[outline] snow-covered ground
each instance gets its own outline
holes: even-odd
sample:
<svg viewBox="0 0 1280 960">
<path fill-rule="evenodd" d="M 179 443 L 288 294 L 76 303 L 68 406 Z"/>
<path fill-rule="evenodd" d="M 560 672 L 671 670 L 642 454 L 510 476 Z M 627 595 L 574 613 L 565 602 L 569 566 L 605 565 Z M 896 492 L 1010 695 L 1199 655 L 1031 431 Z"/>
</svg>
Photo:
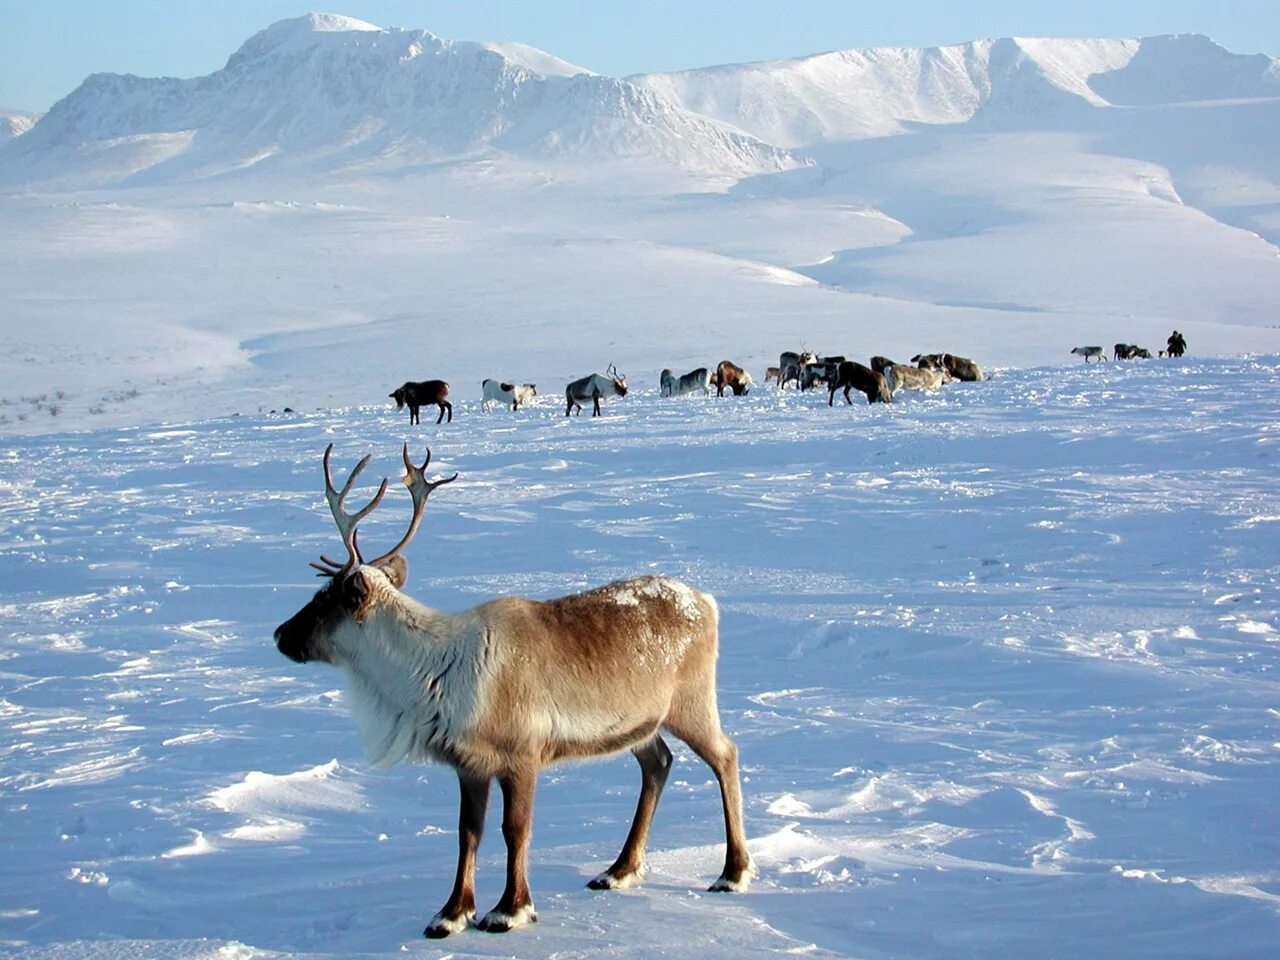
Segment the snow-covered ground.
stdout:
<svg viewBox="0 0 1280 960">
<path fill-rule="evenodd" d="M 758 957 L 1273 957 L 1280 942 L 1280 747 L 1277 445 L 1280 441 L 1280 68 L 1272 58 L 1235 56 L 1199 36 L 1120 41 L 999 39 L 930 50 L 845 51 L 796 60 L 616 80 L 518 43 L 473 43 L 314 14 L 262 30 L 209 77 L 184 80 L 95 75 L 42 117 L 0 111 L 0 903 L 0 941 L 25 956 L 62 960 L 283 956 Z M 348 465 L 368 451 L 391 473 L 406 436 L 463 477 L 434 496 L 411 558 L 410 593 L 446 610 L 505 593 L 547 597 L 642 572 L 668 572 L 716 595 L 723 611 L 720 689 L 725 723 L 742 750 L 749 836 L 762 876 L 744 897 L 709 896 L 723 834 L 711 773 L 683 749 L 654 826 L 649 881 L 638 891 L 599 895 L 583 888 L 621 845 L 639 784 L 629 757 L 547 772 L 536 809 L 533 884 L 542 922 L 502 938 L 467 931 L 440 947 L 418 938 L 453 880 L 456 803 L 450 770 L 364 764 L 333 672 L 286 661 L 269 638 L 315 587 L 307 563 L 338 542 L 321 495 L 319 455 L 330 440 Z M 996 377 L 875 408 L 757 387 L 747 398 L 659 400 L 657 372 L 735 360 L 756 374 L 799 347 L 862 359 L 946 350 L 975 358 Z M 563 384 L 614 361 L 633 387 L 598 420 L 562 417 Z M 456 422 L 410 428 L 386 397 L 403 380 L 451 380 Z M 1069 349 L 1124 341 L 1157 350 L 1174 327 L 1190 341 L 1186 360 L 1081 365 Z M 478 411 L 482 377 L 538 383 L 539 403 L 516 414 Z M 498 896 L 503 851 L 493 822 L 478 878 L 483 907 Z M 402 490 L 365 524 L 367 542 L 399 536 L 407 507 Z"/>
<path fill-rule="evenodd" d="M 606 417 L 565 420 L 554 397 L 512 416 L 459 401 L 453 425 L 411 428 L 385 404 L 5 439 L 0 445 L 0 805 L 0 938 L 27 958 L 366 956 L 675 957 L 1271 957 L 1280 938 L 1280 701 L 1280 486 L 1280 357 L 1001 369 L 992 380 L 879 406 L 826 407 L 825 397 L 757 389 L 745 398 L 661 400 L 648 389 L 606 404 Z M 683 748 L 657 816 L 646 885 L 628 893 L 593 893 L 582 886 L 617 853 L 633 808 L 638 778 L 630 757 L 549 770 L 540 781 L 532 862 L 539 924 L 498 938 L 469 930 L 439 946 L 418 937 L 453 881 L 454 776 L 442 767 L 367 768 L 330 668 L 294 665 L 276 652 L 269 634 L 311 595 L 308 561 L 338 543 L 321 494 L 319 453 L 332 440 L 341 464 L 374 451 L 371 476 L 395 472 L 404 437 L 462 478 L 435 495 L 410 554 L 410 594 L 452 610 L 504 593 L 546 597 L 644 571 L 668 572 L 718 596 L 722 611 L 720 690 L 725 725 L 742 750 L 748 832 L 761 877 L 745 896 L 709 896 L 723 835 L 711 773 Z M 498 897 L 502 839 L 492 811 L 478 876 L 482 907 Z M 399 536 L 408 498 L 394 492 L 365 526 L 367 544 Z"/>
</svg>

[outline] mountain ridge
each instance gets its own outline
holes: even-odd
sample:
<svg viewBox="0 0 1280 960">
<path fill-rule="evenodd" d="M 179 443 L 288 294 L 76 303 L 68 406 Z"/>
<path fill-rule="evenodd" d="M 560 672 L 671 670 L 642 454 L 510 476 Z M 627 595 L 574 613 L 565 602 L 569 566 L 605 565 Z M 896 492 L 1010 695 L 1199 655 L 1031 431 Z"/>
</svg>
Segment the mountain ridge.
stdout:
<svg viewBox="0 0 1280 960">
<path fill-rule="evenodd" d="M 659 95 L 615 78 L 602 77 L 524 45 L 445 40 L 423 30 L 386 29 L 335 15 L 312 14 L 274 24 L 248 39 L 216 73 L 192 79 L 144 78 L 126 74 L 93 74 L 0 157 L 0 175 L 7 166 L 10 178 L 93 168 L 100 183 L 157 179 L 196 179 L 266 164 L 323 162 L 329 166 L 374 155 L 412 154 L 430 159 L 497 150 L 520 155 L 655 158 L 701 174 L 735 177 L 795 167 L 799 162 L 785 152 L 664 101 Z"/>
<path fill-rule="evenodd" d="M 721 120 L 776 145 L 792 149 L 818 143 L 907 133 L 912 124 L 954 124 L 972 121 L 1044 120 L 1061 112 L 1111 106 L 1146 106 L 1195 100 L 1280 96 L 1280 61 L 1266 56 L 1233 54 L 1200 34 L 1177 34 L 1134 39 L 999 38 L 935 47 L 888 47 L 830 51 L 802 57 L 665 73 L 637 74 L 628 78 L 695 112 Z"/>
<path fill-rule="evenodd" d="M 983 124 L 997 129 L 1048 123 L 1089 110 L 1213 99 L 1280 97 L 1280 62 L 1268 56 L 1233 54 L 1202 35 L 1186 34 L 1115 40 L 1008 37 L 934 47 L 886 47 L 828 51 L 803 57 L 616 78 L 606 77 L 524 44 L 443 39 L 425 30 L 386 28 L 338 14 L 313 13 L 272 24 L 247 39 L 218 72 L 192 79 L 146 78 L 130 74 L 94 73 L 38 120 L 16 112 L 0 119 L 0 182 L 64 181 L 77 186 L 192 180 L 275 166 L 328 170 L 379 159 L 394 164 L 504 153 L 546 161 L 576 157 L 594 160 L 638 159 L 729 181 L 804 165 L 792 152 L 825 143 L 906 134 L 919 125 Z"/>
</svg>

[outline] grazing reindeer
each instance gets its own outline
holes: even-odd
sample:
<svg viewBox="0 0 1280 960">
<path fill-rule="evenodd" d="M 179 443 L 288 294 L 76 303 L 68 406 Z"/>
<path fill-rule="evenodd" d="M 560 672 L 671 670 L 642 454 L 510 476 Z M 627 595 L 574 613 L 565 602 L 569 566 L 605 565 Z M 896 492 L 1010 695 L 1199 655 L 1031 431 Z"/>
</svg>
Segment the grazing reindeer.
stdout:
<svg viewBox="0 0 1280 960">
<path fill-rule="evenodd" d="M 895 396 L 900 389 L 918 390 L 934 392 L 940 389 L 942 385 L 952 379 L 946 370 L 930 368 L 920 368 L 891 363 L 882 368 L 873 370 L 883 376 L 891 396 Z"/>
<path fill-rule="evenodd" d="M 484 379 L 482 383 L 482 401 L 481 406 L 486 412 L 490 410 L 495 402 L 509 405 L 512 411 L 518 410 L 521 404 L 528 405 L 537 394 L 536 384 L 519 384 L 509 383 L 492 379 Z"/>
<path fill-rule="evenodd" d="M 843 394 L 847 404 L 851 404 L 850 391 L 856 389 L 865 395 L 868 403 L 882 402 L 887 403 L 892 402 L 893 397 L 886 380 L 885 376 L 860 363 L 852 361 L 845 361 L 838 364 L 836 376 L 829 382 L 829 406 L 833 405 L 834 397 L 837 391 L 843 387 Z"/>
<path fill-rule="evenodd" d="M 724 360 L 718 364 L 715 372 L 710 379 L 710 384 L 716 387 L 716 393 L 717 397 L 723 396 L 723 392 L 726 387 L 730 388 L 734 396 L 741 396 L 746 394 L 754 382 L 749 372 L 730 361 Z"/>
<path fill-rule="evenodd" d="M 460 784 L 459 859 L 453 892 L 423 932 L 438 938 L 463 930 L 475 917 L 474 871 L 492 779 L 497 779 L 503 795 L 502 831 L 507 847 L 506 885 L 497 905 L 475 925 L 489 932 L 502 932 L 537 919 L 526 876 L 536 774 L 552 762 L 631 751 L 641 766 L 642 786 L 634 822 L 616 861 L 587 885 L 596 889 L 623 889 L 641 880 L 649 827 L 673 759 L 660 731 L 665 730 L 685 741 L 713 770 L 720 784 L 727 839 L 725 866 L 711 891 L 745 891 L 754 870 L 745 842 L 736 747 L 721 730 L 716 703 L 715 674 L 718 640 L 718 607 L 712 597 L 667 577 L 645 576 L 545 602 L 516 598 L 496 599 L 454 615 L 431 610 L 401 592 L 409 570 L 402 552 L 419 527 L 430 492 L 458 477 L 426 481 L 425 469 L 410 462 L 406 443 L 402 453 L 414 511 L 406 533 L 392 550 L 366 563 L 357 545 L 357 524 L 382 502 L 387 479 L 367 506 L 348 515 L 344 501 L 370 457 L 361 460 L 339 492 L 329 474 L 330 445 L 323 456 L 327 500 L 349 556 L 343 564 L 324 556 L 312 565 L 331 582 L 274 633 L 279 651 L 296 662 L 323 661 L 342 670 L 360 736 L 372 761 L 388 766 L 402 759 L 437 760 L 455 767 Z"/>
<path fill-rule="evenodd" d="M 613 396 L 625 396 L 627 392 L 625 376 L 618 374 L 615 365 L 610 364 L 605 375 L 596 373 L 572 382 L 566 388 L 566 418 L 576 408 L 576 412 L 580 415 L 582 408 L 582 402 L 589 399 L 593 401 L 593 416 L 600 416 L 600 401 L 602 397 Z"/>
<path fill-rule="evenodd" d="M 424 405 L 435 404 L 439 407 L 440 415 L 437 421 L 438 426 L 444 419 L 447 411 L 450 424 L 452 420 L 452 405 L 448 400 L 449 384 L 442 380 L 431 380 L 420 382 L 407 382 L 388 395 L 394 399 L 398 410 L 407 404 L 410 408 L 410 425 L 419 423 L 419 408 Z"/>
<path fill-rule="evenodd" d="M 710 394 L 711 374 L 707 368 L 701 367 L 678 377 L 668 368 L 660 372 L 660 397 L 671 397 L 682 396 L 699 391 L 705 396 Z"/>
<path fill-rule="evenodd" d="M 1089 346 L 1077 346 L 1070 351 L 1071 354 L 1082 356 L 1086 365 L 1091 358 L 1096 358 L 1100 363 L 1106 360 L 1105 350 L 1102 346 L 1096 345 Z"/>
<path fill-rule="evenodd" d="M 934 369 L 944 371 L 953 381 L 976 382 L 986 380 L 985 375 L 978 364 L 971 359 L 943 353 L 926 355 L 920 354 L 913 356 L 911 362 L 917 364 L 918 369 Z M 1099 348 L 1077 348 L 1072 354 L 1084 349 L 1103 350 Z M 874 361 L 886 358 L 872 358 L 874 367 Z"/>
</svg>

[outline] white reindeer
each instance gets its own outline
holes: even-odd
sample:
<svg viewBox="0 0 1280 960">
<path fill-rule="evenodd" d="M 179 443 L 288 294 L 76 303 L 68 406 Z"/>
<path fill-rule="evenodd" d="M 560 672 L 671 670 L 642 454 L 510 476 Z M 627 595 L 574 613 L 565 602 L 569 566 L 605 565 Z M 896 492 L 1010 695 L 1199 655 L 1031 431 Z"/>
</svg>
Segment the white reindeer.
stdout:
<svg viewBox="0 0 1280 960">
<path fill-rule="evenodd" d="M 532 402 L 537 393 L 535 384 L 515 384 L 493 379 L 484 379 L 482 383 L 482 401 L 481 406 L 486 412 L 490 410 L 494 403 L 500 403 L 514 411 L 518 410 L 522 404 L 527 405 Z"/>
<path fill-rule="evenodd" d="M 720 728 L 715 687 L 719 610 L 713 598 L 671 578 L 650 576 L 621 581 L 588 592 L 547 601 L 503 597 L 452 615 L 429 609 L 401 592 L 409 569 L 402 552 L 419 527 L 429 493 L 458 476 L 428 482 L 424 475 L 431 456 L 418 468 L 402 450 L 414 512 L 406 533 L 392 550 L 366 563 L 357 548 L 356 525 L 380 503 L 388 487 L 386 478 L 369 505 L 350 516 L 343 502 L 370 457 L 362 458 L 340 492 L 335 489 L 328 469 L 332 444 L 324 453 L 326 496 L 349 556 L 343 564 L 325 557 L 312 565 L 331 582 L 274 633 L 279 651 L 296 662 L 323 661 L 342 671 L 359 733 L 371 761 L 387 766 L 403 759 L 440 761 L 455 767 L 460 785 L 459 856 L 454 890 L 423 932 L 432 938 L 461 931 L 475 916 L 474 870 L 492 779 L 498 780 L 503 798 L 502 832 L 507 846 L 506 885 L 497 905 L 475 925 L 486 931 L 502 932 L 537 919 L 526 876 L 536 774 L 551 763 L 630 750 L 641 764 L 642 787 L 633 825 L 615 862 L 587 885 L 596 889 L 623 889 L 641 880 L 648 831 L 673 758 L 659 731 L 668 731 L 686 742 L 712 768 L 720 784 L 727 839 L 725 866 L 711 891 L 744 891 L 754 871 L 745 840 L 736 747 Z"/>
</svg>

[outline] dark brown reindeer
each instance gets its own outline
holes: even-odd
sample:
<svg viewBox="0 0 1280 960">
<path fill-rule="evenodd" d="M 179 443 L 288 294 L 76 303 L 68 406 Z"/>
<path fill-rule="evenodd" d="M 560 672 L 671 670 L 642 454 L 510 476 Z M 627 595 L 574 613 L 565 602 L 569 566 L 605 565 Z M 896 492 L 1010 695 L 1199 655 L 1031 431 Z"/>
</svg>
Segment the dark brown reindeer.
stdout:
<svg viewBox="0 0 1280 960">
<path fill-rule="evenodd" d="M 851 404 L 850 391 L 855 389 L 864 394 L 868 403 L 885 402 L 892 402 L 892 395 L 883 375 L 858 362 L 845 361 L 838 364 L 836 375 L 829 383 L 829 406 L 833 405 L 835 393 L 842 388 L 846 402 Z"/>
<path fill-rule="evenodd" d="M 324 557 L 312 566 L 331 581 L 274 633 L 279 651 L 296 662 L 322 661 L 342 670 L 359 733 L 371 760 L 387 766 L 403 759 L 440 761 L 455 768 L 460 785 L 459 854 L 454 890 L 423 933 L 440 938 L 474 925 L 499 933 L 537 919 L 526 875 L 534 795 L 538 771 L 555 762 L 631 751 L 641 765 L 642 785 L 633 825 L 615 862 L 588 884 L 595 889 L 626 888 L 641 880 L 648 832 L 673 759 L 660 731 L 682 738 L 713 770 L 720 785 L 727 840 L 724 868 L 711 891 L 744 891 L 754 871 L 745 840 L 736 747 L 720 728 L 714 679 L 718 644 L 718 608 L 713 597 L 667 577 L 649 576 L 620 581 L 591 591 L 544 602 L 517 598 L 496 599 L 454 615 L 429 609 L 401 592 L 409 568 L 402 552 L 419 527 L 429 494 L 458 476 L 428 482 L 424 476 L 431 457 L 419 468 L 402 451 L 414 511 L 407 531 L 395 548 L 373 560 L 364 562 L 357 543 L 357 524 L 382 502 L 387 479 L 367 506 L 348 515 L 344 501 L 370 457 L 361 460 L 339 492 L 329 474 L 330 445 L 324 456 L 326 497 L 348 554 L 344 563 Z M 491 783 L 496 778 L 503 796 L 502 832 L 507 846 L 506 885 L 497 905 L 476 923 L 474 872 Z"/>
<path fill-rule="evenodd" d="M 410 425 L 420 423 L 419 414 L 420 406 L 435 404 L 439 407 L 440 415 L 437 421 L 437 426 L 444 420 L 447 411 L 449 422 L 452 422 L 452 405 L 448 400 L 449 384 L 442 380 L 431 380 L 419 382 L 406 382 L 388 395 L 396 401 L 397 411 L 408 404 L 410 412 Z"/>
</svg>

